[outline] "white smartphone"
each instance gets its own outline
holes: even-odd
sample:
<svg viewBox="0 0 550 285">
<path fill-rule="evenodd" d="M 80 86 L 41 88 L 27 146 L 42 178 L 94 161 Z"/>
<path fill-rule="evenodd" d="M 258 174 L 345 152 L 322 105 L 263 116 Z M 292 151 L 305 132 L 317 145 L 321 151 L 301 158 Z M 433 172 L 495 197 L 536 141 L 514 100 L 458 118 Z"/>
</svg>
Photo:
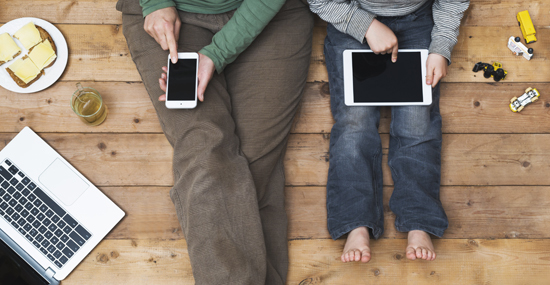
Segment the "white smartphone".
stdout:
<svg viewBox="0 0 550 285">
<path fill-rule="evenodd" d="M 188 109 L 195 108 L 197 104 L 197 85 L 198 81 L 197 77 L 198 67 L 198 53 L 192 52 L 183 52 L 178 54 L 178 59 L 177 63 L 173 64 L 170 55 L 168 57 L 168 64 L 166 97 L 165 106 L 170 109 Z"/>
</svg>

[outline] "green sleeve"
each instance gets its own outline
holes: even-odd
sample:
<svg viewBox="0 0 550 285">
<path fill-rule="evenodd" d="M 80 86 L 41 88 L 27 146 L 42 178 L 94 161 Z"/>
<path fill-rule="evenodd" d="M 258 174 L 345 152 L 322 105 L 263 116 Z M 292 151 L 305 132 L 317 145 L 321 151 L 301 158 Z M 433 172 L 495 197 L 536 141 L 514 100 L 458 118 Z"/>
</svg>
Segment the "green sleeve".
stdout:
<svg viewBox="0 0 550 285">
<path fill-rule="evenodd" d="M 140 0 L 140 4 L 142 8 L 143 12 L 143 17 L 145 17 L 149 14 L 157 10 L 169 7 L 175 7 L 176 5 L 174 1 L 172 0 Z"/>
<path fill-rule="evenodd" d="M 278 12 L 284 4 L 285 0 L 244 0 L 233 16 L 223 28 L 213 36 L 212 43 L 203 48 L 199 52 L 207 56 L 214 62 L 217 72 L 221 73 L 227 65 L 235 60 L 241 52 L 245 50 L 261 32 Z"/>
</svg>

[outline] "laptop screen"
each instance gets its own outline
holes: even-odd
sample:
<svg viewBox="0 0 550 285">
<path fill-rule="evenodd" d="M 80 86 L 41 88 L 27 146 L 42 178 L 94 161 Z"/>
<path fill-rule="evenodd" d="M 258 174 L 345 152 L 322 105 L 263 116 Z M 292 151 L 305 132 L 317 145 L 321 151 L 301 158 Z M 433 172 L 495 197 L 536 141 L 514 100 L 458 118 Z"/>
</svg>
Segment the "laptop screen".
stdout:
<svg viewBox="0 0 550 285">
<path fill-rule="evenodd" d="M 51 284 L 46 280 L 31 267 L 0 238 L 0 284 L 34 285 Z"/>
</svg>

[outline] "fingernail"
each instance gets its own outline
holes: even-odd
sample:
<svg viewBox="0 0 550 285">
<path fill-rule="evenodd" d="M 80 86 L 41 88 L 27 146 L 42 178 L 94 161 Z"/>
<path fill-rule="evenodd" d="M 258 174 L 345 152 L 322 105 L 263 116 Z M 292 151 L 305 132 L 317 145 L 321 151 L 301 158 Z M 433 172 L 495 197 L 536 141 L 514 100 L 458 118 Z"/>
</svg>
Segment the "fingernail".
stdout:
<svg viewBox="0 0 550 285">
<path fill-rule="evenodd" d="M 395 57 L 394 59 L 393 57 L 392 62 L 395 63 L 396 61 Z"/>
</svg>

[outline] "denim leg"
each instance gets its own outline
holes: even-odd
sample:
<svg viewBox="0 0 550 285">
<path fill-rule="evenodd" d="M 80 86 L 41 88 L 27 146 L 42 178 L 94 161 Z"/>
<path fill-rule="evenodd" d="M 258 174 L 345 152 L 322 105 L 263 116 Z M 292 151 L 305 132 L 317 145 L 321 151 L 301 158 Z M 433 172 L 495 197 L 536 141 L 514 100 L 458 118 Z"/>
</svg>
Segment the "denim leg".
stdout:
<svg viewBox="0 0 550 285">
<path fill-rule="evenodd" d="M 344 104 L 343 65 L 342 53 L 346 49 L 364 49 L 369 47 L 359 43 L 354 39 L 338 31 L 329 24 L 325 41 L 325 54 L 329 78 L 331 99 L 331 108 L 335 123 L 331 131 L 330 148 L 330 162 L 327 186 L 327 200 L 328 228 L 332 238 L 336 239 L 358 227 L 365 226 L 371 229 L 375 238 L 380 237 L 383 231 L 382 180 L 382 172 L 381 163 L 382 153 L 381 142 L 378 130 L 380 116 L 379 107 L 349 107 Z"/>
<path fill-rule="evenodd" d="M 391 169 L 394 182 L 394 189 L 390 202 L 390 207 L 396 216 L 395 226 L 398 231 L 405 232 L 413 230 L 422 230 L 440 237 L 448 226 L 448 221 L 439 197 L 441 169 L 441 117 L 439 111 L 439 101 L 440 93 L 439 84 L 432 89 L 433 103 L 429 106 L 401 106 L 392 108 L 392 116 L 390 130 L 390 144 L 388 162 Z M 428 49 L 431 39 L 431 32 L 433 28 L 433 20 L 431 10 L 431 0 L 428 3 L 409 15 L 397 18 L 391 27 L 399 39 L 399 48 L 408 49 Z"/>
<path fill-rule="evenodd" d="M 392 108 L 392 116 L 390 130 L 390 145 L 388 163 L 391 169 L 394 182 L 394 190 L 390 200 L 390 207 L 396 216 L 395 226 L 398 231 L 405 232 L 413 230 L 421 230 L 440 237 L 448 226 L 448 221 L 439 198 L 441 169 L 441 145 L 442 141 L 441 128 L 441 117 L 439 113 L 439 84 L 433 90 L 433 102 L 431 106 L 401 106 Z"/>
</svg>

